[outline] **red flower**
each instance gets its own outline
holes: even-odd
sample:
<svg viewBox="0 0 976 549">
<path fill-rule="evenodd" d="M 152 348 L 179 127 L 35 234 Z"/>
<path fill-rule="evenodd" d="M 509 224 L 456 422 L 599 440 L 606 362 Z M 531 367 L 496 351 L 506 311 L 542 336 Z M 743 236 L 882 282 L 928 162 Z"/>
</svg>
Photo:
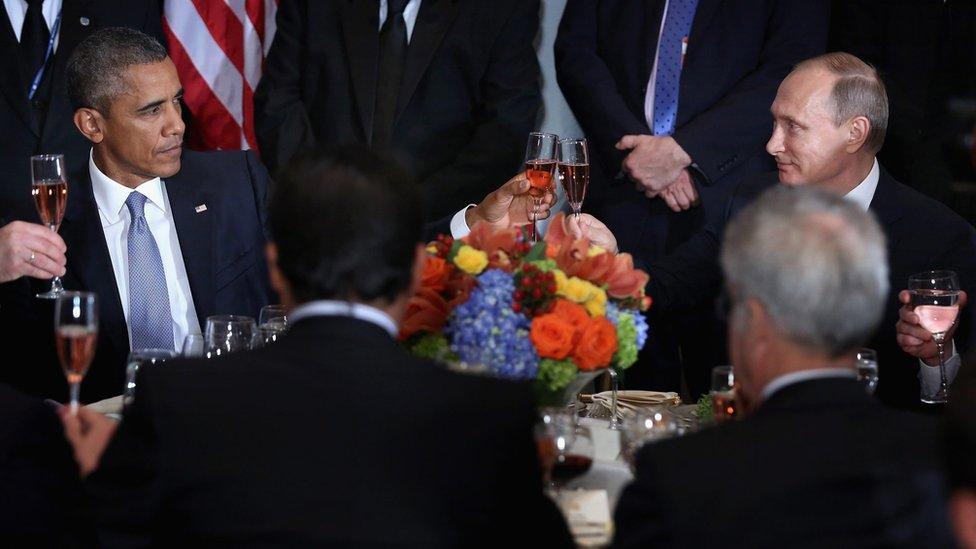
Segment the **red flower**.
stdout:
<svg viewBox="0 0 976 549">
<path fill-rule="evenodd" d="M 435 333 L 442 330 L 446 322 L 450 309 L 446 301 L 435 291 L 428 288 L 421 288 L 408 302 L 407 309 L 400 327 L 399 339 L 404 340 L 420 332 L 428 332 Z"/>
</svg>

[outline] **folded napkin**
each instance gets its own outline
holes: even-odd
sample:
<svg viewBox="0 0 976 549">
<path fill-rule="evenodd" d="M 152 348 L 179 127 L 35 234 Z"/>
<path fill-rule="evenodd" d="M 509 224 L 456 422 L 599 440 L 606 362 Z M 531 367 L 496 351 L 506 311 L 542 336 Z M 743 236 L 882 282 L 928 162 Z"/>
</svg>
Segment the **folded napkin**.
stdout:
<svg viewBox="0 0 976 549">
<path fill-rule="evenodd" d="M 657 406 L 677 406 L 681 404 L 681 400 L 678 394 L 674 392 L 666 392 L 631 390 L 623 390 L 617 392 L 618 414 L 622 418 L 625 413 L 629 415 L 641 408 Z M 611 411 L 612 401 L 612 391 L 606 391 L 592 395 L 592 400 Z"/>
<path fill-rule="evenodd" d="M 120 396 L 113 397 L 87 405 L 86 408 L 107 416 L 113 419 L 120 419 L 123 407 L 123 395 L 118 395 Z"/>
</svg>

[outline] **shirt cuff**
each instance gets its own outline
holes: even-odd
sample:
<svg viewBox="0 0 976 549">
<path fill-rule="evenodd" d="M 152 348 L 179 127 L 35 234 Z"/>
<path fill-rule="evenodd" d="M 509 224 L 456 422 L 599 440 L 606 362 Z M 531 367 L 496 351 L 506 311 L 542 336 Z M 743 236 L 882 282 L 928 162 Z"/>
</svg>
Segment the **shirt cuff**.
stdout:
<svg viewBox="0 0 976 549">
<path fill-rule="evenodd" d="M 457 212 L 452 218 L 450 225 L 451 236 L 455 239 L 463 238 L 469 234 L 470 230 L 466 222 L 466 213 L 469 208 L 476 207 L 475 203 L 469 205 Z"/>
<path fill-rule="evenodd" d="M 931 397 L 937 394 L 941 385 L 941 376 L 939 366 L 929 366 L 923 361 L 919 359 L 920 367 L 918 373 L 918 378 L 921 388 L 921 395 L 924 397 Z M 954 342 L 950 342 L 952 352 L 947 354 L 949 355 L 945 360 L 945 366 L 946 378 L 949 385 L 952 384 L 960 367 L 961 361 L 960 355 L 956 351 Z"/>
</svg>

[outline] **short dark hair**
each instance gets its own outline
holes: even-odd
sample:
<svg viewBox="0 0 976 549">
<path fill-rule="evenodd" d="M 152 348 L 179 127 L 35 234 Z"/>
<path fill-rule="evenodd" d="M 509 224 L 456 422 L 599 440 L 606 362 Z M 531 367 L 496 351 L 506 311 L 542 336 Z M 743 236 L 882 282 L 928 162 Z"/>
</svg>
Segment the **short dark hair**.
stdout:
<svg viewBox="0 0 976 549">
<path fill-rule="evenodd" d="M 299 156 L 280 172 L 268 208 L 272 239 L 278 250 L 278 267 L 288 282 L 295 299 L 300 302 L 324 299 L 371 301 L 379 299 L 393 301 L 410 287 L 416 247 L 421 240 L 423 223 L 419 194 L 412 180 L 395 164 L 361 146 L 349 145 Z"/>
<path fill-rule="evenodd" d="M 68 94 L 74 108 L 94 108 L 104 115 L 108 115 L 111 103 L 126 91 L 125 72 L 130 66 L 150 64 L 160 62 L 168 57 L 167 49 L 154 38 L 134 29 L 118 27 L 111 27 L 97 31 L 85 39 L 75 48 L 68 61 L 66 72 Z"/>
<path fill-rule="evenodd" d="M 976 352 L 972 352 L 960 369 L 951 387 L 949 404 L 946 408 L 942 435 L 943 457 L 945 463 L 947 479 L 950 489 L 963 489 L 976 491 Z"/>
</svg>

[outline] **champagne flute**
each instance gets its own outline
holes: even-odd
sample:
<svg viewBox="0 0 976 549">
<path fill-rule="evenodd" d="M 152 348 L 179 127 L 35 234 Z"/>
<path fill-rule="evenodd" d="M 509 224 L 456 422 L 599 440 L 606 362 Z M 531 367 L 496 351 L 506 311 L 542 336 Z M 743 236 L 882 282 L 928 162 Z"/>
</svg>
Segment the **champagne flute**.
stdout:
<svg viewBox="0 0 976 549">
<path fill-rule="evenodd" d="M 712 369 L 712 383 L 710 395 L 712 402 L 713 412 L 716 422 L 723 422 L 729 419 L 735 418 L 737 414 L 737 408 L 734 385 L 735 380 L 733 366 L 719 366 Z"/>
<path fill-rule="evenodd" d="M 534 206 L 539 206 L 547 193 L 553 192 L 553 177 L 555 173 L 557 162 L 556 146 L 559 139 L 557 135 L 545 133 L 531 132 L 526 146 L 525 161 L 525 174 L 530 183 L 529 193 L 533 198 Z M 535 208 L 531 213 L 532 235 L 532 241 L 536 242 L 538 238 L 535 215 Z"/>
<path fill-rule="evenodd" d="M 31 157 L 32 189 L 32 195 L 41 221 L 53 231 L 57 232 L 62 221 L 66 208 L 68 188 L 63 154 L 46 154 Z M 64 291 L 60 277 L 55 276 L 49 291 L 39 294 L 35 297 L 45 299 L 55 299 Z"/>
<path fill-rule="evenodd" d="M 560 181 L 566 193 L 568 202 L 574 215 L 579 217 L 590 178 L 589 171 L 589 159 L 587 142 L 585 138 L 575 138 L 573 139 L 561 139 L 558 144 L 559 158 L 558 168 Z"/>
<path fill-rule="evenodd" d="M 80 385 L 90 365 L 95 353 L 98 329 L 98 311 L 96 294 L 89 292 L 62 292 L 55 300 L 55 336 L 58 357 L 70 387 L 70 410 L 72 415 L 76 415 L 79 405 Z"/>
<path fill-rule="evenodd" d="M 945 370 L 944 347 L 946 333 L 953 327 L 959 312 L 958 300 L 960 292 L 958 277 L 954 271 L 928 271 L 910 276 L 908 288 L 911 296 L 910 305 L 919 319 L 920 326 L 931 333 L 937 345 L 940 373 L 940 387 L 935 395 L 921 394 L 920 401 L 928 404 L 942 404 L 948 401 L 949 388 Z"/>
</svg>

